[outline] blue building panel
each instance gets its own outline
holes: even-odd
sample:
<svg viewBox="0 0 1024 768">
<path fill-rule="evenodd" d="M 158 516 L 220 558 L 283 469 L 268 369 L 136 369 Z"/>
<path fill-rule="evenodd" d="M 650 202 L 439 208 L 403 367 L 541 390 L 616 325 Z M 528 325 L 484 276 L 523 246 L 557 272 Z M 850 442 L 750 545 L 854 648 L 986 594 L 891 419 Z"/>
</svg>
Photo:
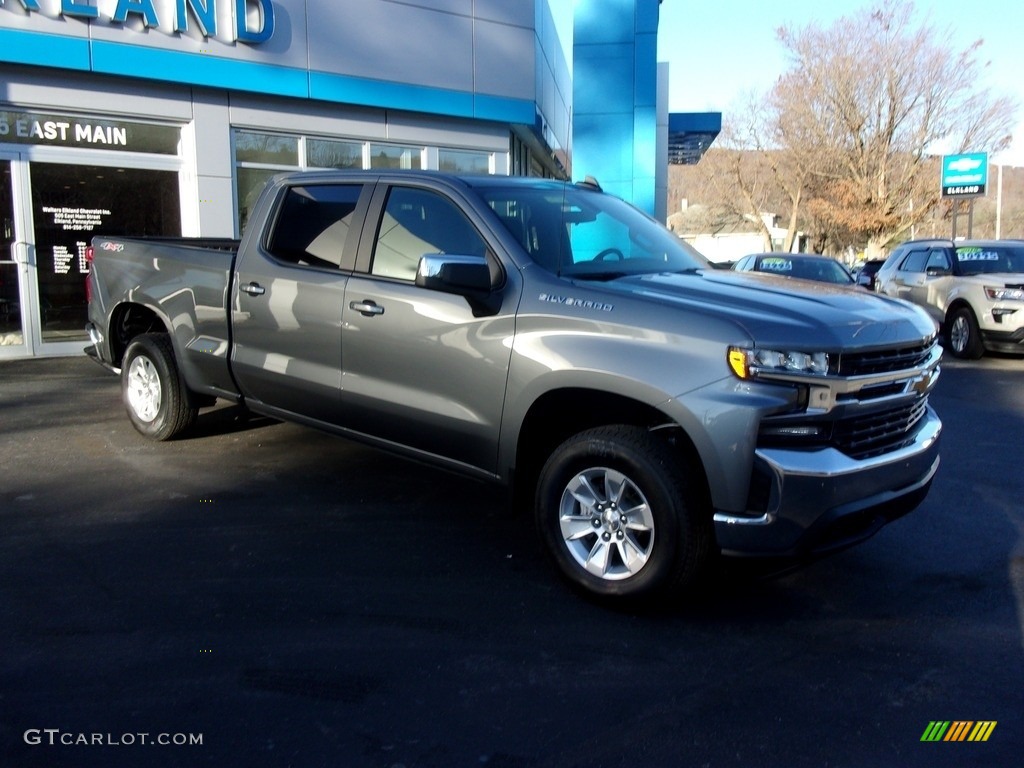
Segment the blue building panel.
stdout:
<svg viewBox="0 0 1024 768">
<path fill-rule="evenodd" d="M 634 111 L 632 136 L 633 164 L 634 178 L 647 177 L 653 178 L 656 174 L 657 164 L 657 122 L 656 107 L 639 107 Z"/>
<path fill-rule="evenodd" d="M 660 22 L 660 0 L 656 0 L 652 2 L 648 0 L 640 0 L 635 3 L 635 28 L 637 34 L 657 34 Z"/>
<path fill-rule="evenodd" d="M 656 62 L 657 54 L 657 34 L 645 34 L 637 34 L 634 51 L 634 105 L 638 107 L 657 107 L 657 68 L 650 63 Z"/>
<path fill-rule="evenodd" d="M 582 115 L 577 114 L 574 118 L 573 137 L 573 172 L 575 178 L 580 179 L 587 175 L 595 176 L 604 188 L 607 183 L 631 180 L 633 176 L 634 161 L 633 140 L 634 116 L 631 112 L 622 114 Z"/>
<path fill-rule="evenodd" d="M 533 125 L 536 121 L 536 104 L 532 101 L 489 96 L 485 94 L 475 94 L 474 99 L 473 118 L 524 125 Z"/>
<path fill-rule="evenodd" d="M 625 113 L 632 114 L 635 102 L 634 49 L 633 45 L 617 44 L 580 45 L 575 46 L 574 69 L 573 108 L 574 115 L 597 113 Z"/>
<path fill-rule="evenodd" d="M 606 190 L 619 194 L 651 214 L 655 214 L 658 171 L 657 116 L 658 92 L 657 39 L 659 0 L 576 0 L 574 35 L 573 146 L 573 173 L 577 178 L 584 174 L 594 175 Z"/>
<path fill-rule="evenodd" d="M 51 34 L 5 29 L 0 28 L 0 61 L 36 66 L 59 67 L 66 69 L 89 71 L 90 66 L 89 42 L 85 38 L 67 37 Z"/>
<path fill-rule="evenodd" d="M 616 43 L 632 44 L 634 38 L 636 25 L 636 10 L 637 0 L 576 0 L 574 6 L 575 10 L 574 23 L 574 45 L 586 45 Z"/>
</svg>

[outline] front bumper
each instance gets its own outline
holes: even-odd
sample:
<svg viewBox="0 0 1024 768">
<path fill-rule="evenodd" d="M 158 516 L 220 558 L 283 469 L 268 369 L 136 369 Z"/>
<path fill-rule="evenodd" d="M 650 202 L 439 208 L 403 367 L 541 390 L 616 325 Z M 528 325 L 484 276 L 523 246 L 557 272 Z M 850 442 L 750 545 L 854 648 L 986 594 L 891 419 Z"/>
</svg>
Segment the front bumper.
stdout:
<svg viewBox="0 0 1024 768">
<path fill-rule="evenodd" d="M 832 447 L 811 451 L 769 448 L 757 449 L 754 471 L 766 485 L 766 512 L 747 515 L 718 512 L 714 518 L 717 541 L 724 554 L 763 556 L 817 556 L 850 546 L 871 536 L 887 523 L 911 511 L 924 499 L 939 464 L 939 442 L 941 422 L 929 405 L 912 443 L 892 452 L 865 459 L 853 459 Z"/>
<path fill-rule="evenodd" d="M 984 346 L 987 350 L 1015 354 L 1024 354 L 1024 326 L 1014 331 L 998 331 L 981 329 L 981 334 Z"/>
</svg>

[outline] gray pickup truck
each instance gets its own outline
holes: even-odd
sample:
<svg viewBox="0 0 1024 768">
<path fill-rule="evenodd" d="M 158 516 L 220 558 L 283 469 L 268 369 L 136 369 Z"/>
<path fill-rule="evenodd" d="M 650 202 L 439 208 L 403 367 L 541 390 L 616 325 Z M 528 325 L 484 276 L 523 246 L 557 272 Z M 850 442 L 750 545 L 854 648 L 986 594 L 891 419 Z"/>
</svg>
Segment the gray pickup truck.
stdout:
<svg viewBox="0 0 1024 768">
<path fill-rule="evenodd" d="M 630 601 L 692 590 L 718 554 L 809 558 L 859 542 L 922 502 L 939 464 L 940 422 L 927 402 L 940 370 L 935 323 L 920 309 L 896 299 L 768 275 L 716 271 L 662 226 L 597 186 L 527 178 L 461 177 L 425 172 L 331 172 L 278 175 L 264 189 L 240 242 L 96 237 L 91 252 L 88 353 L 120 374 L 128 414 L 137 431 L 158 441 L 176 437 L 194 422 L 198 410 L 221 399 L 509 487 L 510 505 L 531 507 L 545 548 L 568 581 L 594 595 Z"/>
</svg>

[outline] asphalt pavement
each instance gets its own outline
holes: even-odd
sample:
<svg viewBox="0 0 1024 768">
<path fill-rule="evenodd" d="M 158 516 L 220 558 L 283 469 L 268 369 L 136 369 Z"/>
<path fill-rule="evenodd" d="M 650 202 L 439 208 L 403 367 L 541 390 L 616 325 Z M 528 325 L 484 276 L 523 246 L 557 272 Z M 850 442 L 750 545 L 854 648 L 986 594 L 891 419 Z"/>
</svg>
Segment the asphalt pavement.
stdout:
<svg viewBox="0 0 1024 768">
<path fill-rule="evenodd" d="M 384 768 L 668 766 L 1019 766 L 1024 752 L 1024 523 L 1024 359 L 947 360 L 932 401 L 945 423 L 942 465 L 930 495 L 919 509 L 860 546 L 782 577 L 732 576 L 698 603 L 640 615 L 613 611 L 581 598 L 562 583 L 542 555 L 530 521 L 509 512 L 501 491 L 296 426 L 243 416 L 231 406 L 204 413 L 186 440 L 150 443 L 133 431 L 122 407 L 117 379 L 84 358 L 0 362 L 0 766 L 370 766 Z M 985 741 L 922 741 L 944 723 L 984 723 Z"/>
</svg>

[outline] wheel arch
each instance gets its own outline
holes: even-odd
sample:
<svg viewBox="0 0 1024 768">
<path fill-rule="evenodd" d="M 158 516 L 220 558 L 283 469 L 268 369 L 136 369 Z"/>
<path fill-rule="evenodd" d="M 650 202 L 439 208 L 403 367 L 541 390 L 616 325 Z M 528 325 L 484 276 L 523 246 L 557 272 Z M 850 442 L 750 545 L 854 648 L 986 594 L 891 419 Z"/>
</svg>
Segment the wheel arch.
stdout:
<svg viewBox="0 0 1024 768">
<path fill-rule="evenodd" d="M 691 471 L 694 489 L 710 506 L 710 489 L 705 467 L 695 443 L 682 427 L 657 408 L 623 395 L 590 389 L 573 387 L 554 390 L 544 393 L 529 408 L 521 424 L 516 448 L 513 494 L 518 506 L 532 502 L 534 488 L 545 461 L 561 443 L 573 435 L 595 427 L 620 424 L 642 427 L 656 434 L 672 447 L 680 459 Z"/>
<path fill-rule="evenodd" d="M 170 325 L 167 320 L 151 308 L 142 304 L 131 302 L 122 302 L 111 311 L 108 327 L 110 350 L 113 365 L 119 367 L 123 360 L 125 352 L 133 339 L 145 333 L 170 333 Z"/>
<path fill-rule="evenodd" d="M 944 326 L 948 328 L 948 324 L 951 317 L 955 312 L 961 308 L 968 308 L 977 320 L 978 314 L 971 303 L 967 299 L 962 296 L 957 296 L 950 302 L 945 311 Z"/>
</svg>

